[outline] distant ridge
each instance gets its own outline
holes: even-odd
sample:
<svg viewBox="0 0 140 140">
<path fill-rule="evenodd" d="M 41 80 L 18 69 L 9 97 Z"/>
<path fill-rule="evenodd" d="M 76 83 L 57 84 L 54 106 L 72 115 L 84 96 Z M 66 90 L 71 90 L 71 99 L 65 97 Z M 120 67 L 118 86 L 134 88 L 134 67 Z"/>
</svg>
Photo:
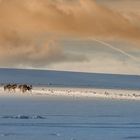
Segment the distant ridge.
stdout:
<svg viewBox="0 0 140 140">
<path fill-rule="evenodd" d="M 42 70 L 22 69 L 14 69 L 4 68 L 0 68 L 0 83 L 13 83 L 11 82 L 18 83 L 27 83 L 35 85 L 59 86 L 74 87 L 86 87 L 93 88 L 91 87 L 100 88 L 107 88 L 126 89 L 136 89 L 140 90 L 140 76 L 138 75 L 130 75 L 114 74 L 110 74 L 92 73 L 72 72 L 62 71 Z"/>
</svg>

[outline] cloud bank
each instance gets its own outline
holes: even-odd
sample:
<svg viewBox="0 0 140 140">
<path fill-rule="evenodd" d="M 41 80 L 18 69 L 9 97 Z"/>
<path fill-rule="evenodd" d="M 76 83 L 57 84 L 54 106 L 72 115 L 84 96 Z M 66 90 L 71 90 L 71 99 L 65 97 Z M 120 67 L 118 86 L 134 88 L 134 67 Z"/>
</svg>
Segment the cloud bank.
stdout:
<svg viewBox="0 0 140 140">
<path fill-rule="evenodd" d="M 123 39 L 127 41 L 138 42 L 139 44 L 140 36 L 140 28 L 136 25 L 131 22 L 121 14 L 103 6 L 99 5 L 96 1 L 92 0 L 28 0 L 1 0 L 0 3 L 0 64 L 6 66 L 18 65 L 33 66 L 44 66 L 48 64 L 53 63 L 64 61 L 86 61 L 89 59 L 85 57 L 87 56 L 76 55 L 65 52 L 62 47 L 58 45 L 55 38 L 59 38 L 59 36 L 65 36 L 80 37 L 87 38 L 92 37 L 104 39 Z M 41 38 L 45 38 L 43 42 Z"/>
</svg>

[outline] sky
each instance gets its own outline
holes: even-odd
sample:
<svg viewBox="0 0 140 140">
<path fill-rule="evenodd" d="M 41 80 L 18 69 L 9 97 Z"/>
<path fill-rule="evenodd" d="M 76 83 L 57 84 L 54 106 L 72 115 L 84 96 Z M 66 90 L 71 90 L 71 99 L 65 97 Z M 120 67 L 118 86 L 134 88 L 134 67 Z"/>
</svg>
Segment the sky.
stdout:
<svg viewBox="0 0 140 140">
<path fill-rule="evenodd" d="M 47 69 L 54 70 L 72 71 L 89 72 L 104 73 L 127 74 L 135 74 L 140 75 L 140 8 L 139 10 L 140 0 L 0 0 L 0 67 L 17 68 Z"/>
</svg>

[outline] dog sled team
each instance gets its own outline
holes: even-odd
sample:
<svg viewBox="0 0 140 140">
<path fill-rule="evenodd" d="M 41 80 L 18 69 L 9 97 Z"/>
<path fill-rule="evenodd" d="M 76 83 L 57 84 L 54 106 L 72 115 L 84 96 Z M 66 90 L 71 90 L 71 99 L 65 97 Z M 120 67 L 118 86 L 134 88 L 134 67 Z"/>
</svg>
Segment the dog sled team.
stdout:
<svg viewBox="0 0 140 140">
<path fill-rule="evenodd" d="M 32 89 L 32 85 L 22 84 L 19 85 L 15 84 L 6 84 L 8 85 L 4 85 L 4 91 L 9 91 L 10 92 L 11 91 L 16 92 L 16 89 L 19 89 L 20 91 L 20 92 L 24 93 L 28 91 L 30 91 L 31 93 Z"/>
</svg>

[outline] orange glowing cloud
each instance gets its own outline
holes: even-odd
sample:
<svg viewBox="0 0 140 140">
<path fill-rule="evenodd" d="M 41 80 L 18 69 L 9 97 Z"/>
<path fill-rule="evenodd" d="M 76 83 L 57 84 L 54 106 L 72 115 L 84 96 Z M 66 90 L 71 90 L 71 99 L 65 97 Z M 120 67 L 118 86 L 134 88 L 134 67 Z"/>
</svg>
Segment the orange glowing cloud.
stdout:
<svg viewBox="0 0 140 140">
<path fill-rule="evenodd" d="M 28 66 L 31 63 L 37 65 L 45 65 L 48 63 L 62 61 L 83 61 L 87 59 L 84 56 L 72 57 L 64 52 L 64 50 L 58 45 L 51 45 L 45 42 L 41 42 L 40 39 L 41 36 L 48 38 L 47 33 L 58 37 L 61 36 L 67 36 L 82 37 L 87 38 L 92 37 L 106 39 L 123 39 L 127 41 L 135 42 L 139 43 L 140 37 L 140 27 L 134 24 L 122 15 L 119 13 L 99 4 L 98 5 L 96 1 L 90 0 L 44 0 L 0 0 L 0 38 L 1 60 L 4 59 L 7 63 L 11 61 L 11 64 L 20 64 L 27 63 Z"/>
</svg>

